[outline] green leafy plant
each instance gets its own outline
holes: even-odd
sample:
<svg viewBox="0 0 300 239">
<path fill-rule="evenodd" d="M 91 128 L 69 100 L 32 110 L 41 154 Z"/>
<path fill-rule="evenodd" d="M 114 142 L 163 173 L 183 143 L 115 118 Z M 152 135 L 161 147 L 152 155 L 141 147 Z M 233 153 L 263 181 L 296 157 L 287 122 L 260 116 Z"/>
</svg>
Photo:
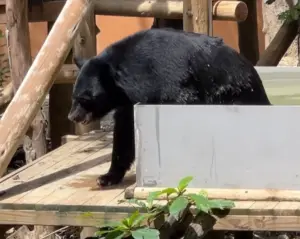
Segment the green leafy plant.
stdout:
<svg viewBox="0 0 300 239">
<path fill-rule="evenodd" d="M 280 20 L 289 22 L 294 21 L 299 19 L 300 13 L 300 4 L 298 3 L 290 9 L 287 10 L 283 12 L 278 15 L 278 19 Z"/>
<path fill-rule="evenodd" d="M 207 193 L 203 190 L 196 194 L 186 194 L 187 188 L 193 177 L 189 177 L 181 179 L 176 188 L 166 188 L 160 191 L 153 192 L 149 193 L 147 200 L 143 201 L 135 199 L 125 200 L 120 200 L 119 203 L 128 203 L 134 206 L 136 210 L 130 216 L 125 218 L 120 222 L 102 226 L 96 234 L 99 238 L 114 239 L 128 238 L 141 239 L 158 239 L 160 234 L 159 229 L 151 227 L 152 223 L 161 216 L 173 216 L 177 221 L 179 218 L 181 213 L 192 206 L 196 208 L 196 215 L 201 212 L 203 213 L 211 214 L 213 209 L 231 209 L 234 205 L 233 201 L 223 200 L 209 200 Z M 161 200 L 160 203 L 153 203 L 161 197 L 166 198 L 166 203 L 163 205 Z M 89 213 L 84 215 L 87 216 L 93 216 Z"/>
</svg>

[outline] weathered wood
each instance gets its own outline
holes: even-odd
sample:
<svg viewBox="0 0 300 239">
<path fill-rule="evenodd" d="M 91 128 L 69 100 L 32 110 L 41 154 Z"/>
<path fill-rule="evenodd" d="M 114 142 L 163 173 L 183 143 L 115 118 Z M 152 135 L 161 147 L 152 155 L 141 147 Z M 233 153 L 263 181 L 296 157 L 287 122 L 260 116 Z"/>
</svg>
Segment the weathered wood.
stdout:
<svg viewBox="0 0 300 239">
<path fill-rule="evenodd" d="M 28 0 L 10 0 L 12 1 L 7 1 L 6 8 L 7 23 L 6 26 L 8 33 L 8 57 L 9 57 L 11 77 L 14 91 L 16 92 L 22 82 L 25 75 L 30 67 L 31 63 L 30 42 L 29 35 L 28 16 L 27 12 L 28 4 Z"/>
<path fill-rule="evenodd" d="M 31 57 L 29 33 L 28 18 L 28 0 L 13 0 L 7 2 L 6 6 L 7 18 L 8 42 L 9 55 L 11 72 L 11 76 L 14 92 L 17 91 L 32 62 Z M 31 127 L 27 137 L 25 136 L 23 145 L 26 155 L 26 161 L 30 162 L 43 155 L 47 152 L 45 132 L 45 127 L 46 125 L 41 110 L 38 110 L 35 118 L 31 124 Z"/>
<path fill-rule="evenodd" d="M 240 1 L 224 1 L 221 0 L 217 1 L 213 1 L 213 13 L 212 11 L 213 16 L 217 16 L 218 20 L 225 20 L 223 21 L 233 20 L 233 15 L 236 22 L 242 22 L 246 20 L 248 15 L 248 8 L 246 4 L 244 2 Z"/>
<path fill-rule="evenodd" d="M 169 0 L 168 1 L 142 0 L 138 1 L 134 0 L 125 0 L 127 1 L 119 0 L 111 1 L 107 0 L 103 1 L 97 0 L 95 3 L 95 15 L 112 15 L 144 17 L 150 17 L 176 19 L 182 19 L 183 7 L 183 1 Z M 216 20 L 223 20 L 242 21 L 245 17 L 245 5 L 240 2 L 242 1 L 228 1 L 222 0 L 214 10 L 213 19 Z M 32 7 L 32 11 L 29 12 L 29 21 L 32 22 L 51 21 L 55 21 L 64 5 L 65 1 L 57 0 L 59 1 L 54 1 L 44 2 L 41 11 L 41 7 Z M 4 11 L 3 13 L 0 8 L 0 23 L 6 23 L 5 17 L 3 17 Z"/>
<path fill-rule="evenodd" d="M 245 201 L 249 200 L 250 201 L 295 201 L 300 202 L 300 191 L 292 190 L 265 190 L 257 189 L 259 190 L 249 189 L 215 189 L 205 188 L 206 193 L 207 191 L 209 199 L 217 199 L 222 198 L 230 200 Z M 162 188 L 156 187 L 137 187 L 133 188 L 129 187 L 125 192 L 125 197 L 128 199 L 134 198 L 136 199 L 145 200 L 151 192 L 162 190 Z M 199 188 L 188 188 L 186 193 L 195 193 L 199 192 Z M 162 200 L 166 200 L 165 196 L 161 196 L 157 199 Z M 172 196 L 169 197 L 172 198 Z"/>
<path fill-rule="evenodd" d="M 284 55 L 294 40 L 298 33 L 298 22 L 296 21 L 289 22 L 285 21 L 278 31 L 264 52 L 262 53 L 260 58 L 256 65 L 259 66 L 277 66 L 281 59 Z"/>
<path fill-rule="evenodd" d="M 248 10 L 248 15 L 245 21 L 239 22 L 238 25 L 239 45 L 240 53 L 248 59 L 254 65 L 255 65 L 259 58 L 259 42 L 258 33 L 257 12 L 257 1 L 249 0 L 242 0 L 247 4 Z"/>
<path fill-rule="evenodd" d="M 73 48 L 73 53 L 74 57 L 81 57 L 87 59 L 96 55 L 97 54 L 96 31 L 96 21 L 94 11 L 94 9 L 91 9 L 90 12 L 85 18 L 82 24 L 80 31 L 75 40 Z M 100 129 L 100 121 L 98 120 L 90 123 L 86 125 L 80 124 L 75 124 L 75 134 L 80 135 L 84 133 L 91 132 L 89 131 Z"/>
<path fill-rule="evenodd" d="M 184 14 L 183 15 L 183 29 L 186 31 L 193 32 L 202 33 L 210 35 L 212 34 L 212 14 L 210 10 L 208 9 L 211 9 L 211 4 L 212 4 L 210 0 L 185 0 L 183 3 Z"/>
<path fill-rule="evenodd" d="M 36 114 L 40 108 L 49 90 L 53 83 L 55 77 L 63 63 L 79 28 L 82 19 L 92 5 L 92 0 L 68 0 L 42 47 L 25 77 L 13 100 L 7 108 L 0 123 L 0 175 L 3 175 L 20 141 L 25 134 Z"/>
<path fill-rule="evenodd" d="M 17 92 L 32 62 L 29 34 L 28 17 L 28 0 L 12 0 L 7 2 L 6 7 L 7 19 L 8 41 L 9 56 L 11 71 L 11 76 L 14 92 Z M 26 156 L 27 163 L 31 162 L 37 158 L 43 156 L 47 151 L 45 131 L 46 124 L 42 114 L 41 110 L 37 110 L 36 116 L 31 124 L 31 128 L 28 136 L 25 136 L 23 145 Z M 35 229 L 35 233 L 38 237 L 41 228 L 37 227 Z M 49 227 L 44 227 L 42 231 L 49 231 Z M 14 121 L 14 118 L 10 119 Z"/>
<path fill-rule="evenodd" d="M 118 204 L 120 199 L 124 199 L 124 189 L 134 183 L 134 175 L 132 170 L 125 178 L 124 183 L 107 189 L 99 189 L 96 185 L 96 179 L 98 175 L 104 173 L 109 169 L 112 146 L 112 134 L 99 131 L 82 136 L 65 144 L 56 150 L 50 152 L 46 155 L 0 179 L 0 224 L 37 225 L 51 225 L 96 226 L 121 220 L 137 209 L 128 203 Z M 265 230 L 283 231 L 287 230 L 296 231 L 300 226 L 300 202 L 288 201 L 284 202 L 276 201 L 235 201 L 235 206 L 226 217 L 218 217 L 214 226 L 214 230 Z M 165 204 L 165 201 L 158 201 L 159 204 Z M 87 216 L 84 212 L 88 212 L 92 216 Z"/>
</svg>

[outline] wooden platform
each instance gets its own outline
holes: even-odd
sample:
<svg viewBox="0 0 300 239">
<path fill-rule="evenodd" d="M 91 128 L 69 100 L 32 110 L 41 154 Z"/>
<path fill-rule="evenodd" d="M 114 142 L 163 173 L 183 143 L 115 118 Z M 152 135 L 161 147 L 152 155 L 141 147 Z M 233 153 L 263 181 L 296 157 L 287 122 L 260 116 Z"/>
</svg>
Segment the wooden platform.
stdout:
<svg viewBox="0 0 300 239">
<path fill-rule="evenodd" d="M 0 224 L 70 225 L 79 226 L 95 226 L 112 221 L 120 220 L 135 209 L 130 205 L 118 204 L 118 200 L 123 199 L 125 189 L 134 184 L 135 180 L 134 172 L 129 172 L 123 184 L 118 186 L 105 189 L 99 189 L 96 184 L 97 177 L 108 170 L 112 147 L 112 134 L 99 132 L 81 137 L 67 143 L 58 149 L 51 152 L 42 158 L 8 175 L 0 180 Z M 221 230 L 290 230 L 295 231 L 300 229 L 300 202 L 272 202 L 238 201 L 227 217 L 218 219 L 214 229 Z"/>
</svg>

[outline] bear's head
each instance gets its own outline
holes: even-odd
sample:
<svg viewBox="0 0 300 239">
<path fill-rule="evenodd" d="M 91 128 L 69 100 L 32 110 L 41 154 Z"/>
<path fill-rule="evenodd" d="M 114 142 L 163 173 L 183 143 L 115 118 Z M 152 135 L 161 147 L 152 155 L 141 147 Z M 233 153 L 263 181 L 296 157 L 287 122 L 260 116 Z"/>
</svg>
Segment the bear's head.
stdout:
<svg viewBox="0 0 300 239">
<path fill-rule="evenodd" d="M 79 58 L 74 58 L 75 63 L 79 69 L 79 72 L 76 81 L 74 85 L 72 97 L 72 105 L 70 111 L 68 115 L 68 119 L 74 122 L 78 123 L 87 124 L 94 120 L 102 118 L 104 116 L 113 109 L 115 108 L 114 98 L 109 89 L 107 92 L 107 86 L 105 82 L 111 83 L 110 75 L 109 70 L 109 66 L 104 62 L 99 61 L 99 59 L 93 58 L 87 60 Z"/>
</svg>

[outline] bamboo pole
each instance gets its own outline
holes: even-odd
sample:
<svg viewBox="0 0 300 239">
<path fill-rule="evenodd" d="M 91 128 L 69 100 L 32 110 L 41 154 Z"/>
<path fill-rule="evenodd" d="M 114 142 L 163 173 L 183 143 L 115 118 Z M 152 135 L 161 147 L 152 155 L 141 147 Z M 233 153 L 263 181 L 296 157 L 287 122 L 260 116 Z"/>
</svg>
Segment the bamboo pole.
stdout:
<svg viewBox="0 0 300 239">
<path fill-rule="evenodd" d="M 33 63 L 26 75 L 16 94 L 6 110 L 0 123 L 0 176 L 3 175 L 19 143 L 25 134 L 36 114 L 40 108 L 58 73 L 73 43 L 82 21 L 92 5 L 93 0 L 67 0 L 67 1 L 53 27 Z"/>
</svg>

